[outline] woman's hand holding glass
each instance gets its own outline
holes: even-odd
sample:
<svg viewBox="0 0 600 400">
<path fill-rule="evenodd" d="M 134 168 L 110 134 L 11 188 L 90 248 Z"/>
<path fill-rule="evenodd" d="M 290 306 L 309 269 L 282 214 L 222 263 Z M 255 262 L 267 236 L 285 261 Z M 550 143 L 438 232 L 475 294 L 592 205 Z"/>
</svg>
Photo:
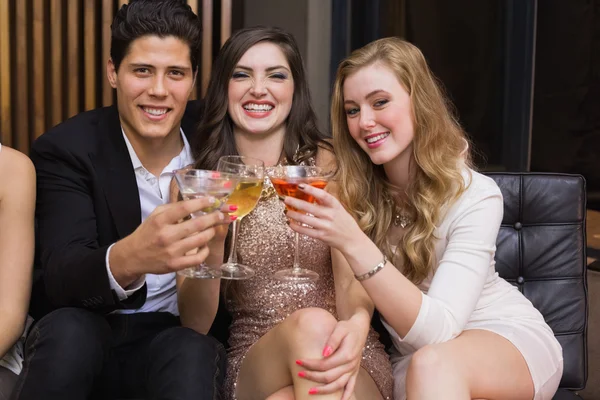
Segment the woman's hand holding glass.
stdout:
<svg viewBox="0 0 600 400">
<path fill-rule="evenodd" d="M 264 162 L 258 159 L 242 156 L 224 156 L 219 159 L 217 169 L 219 171 L 235 175 L 238 179 L 235 189 L 228 198 L 228 204 L 231 204 L 231 214 L 236 217 L 233 221 L 231 243 L 228 261 L 221 266 L 222 279 L 231 279 L 238 280 L 251 278 L 256 273 L 253 269 L 237 262 L 237 251 L 236 247 L 238 230 L 241 219 L 251 212 L 256 206 L 260 198 L 264 182 Z"/>
<path fill-rule="evenodd" d="M 303 359 L 296 362 L 304 369 L 299 373 L 299 377 L 323 384 L 310 390 L 312 394 L 323 394 L 334 393 L 343 389 L 342 400 L 349 400 L 353 393 L 369 328 L 369 322 L 360 322 L 357 317 L 344 321 L 339 321 L 327 341 L 323 351 L 323 358 L 317 359 Z"/>
<path fill-rule="evenodd" d="M 300 189 L 300 187 L 313 187 L 324 188 L 327 184 L 329 177 L 321 167 L 312 166 L 294 165 L 292 166 L 278 166 L 269 170 L 269 177 L 278 194 L 282 198 L 294 198 L 301 199 L 305 203 L 309 203 L 315 201 L 314 197 L 307 192 Z M 299 261 L 299 231 L 295 230 L 295 249 L 294 253 L 293 268 L 279 271 L 275 274 L 274 278 L 283 281 L 303 282 L 314 281 L 318 279 L 319 275 L 315 272 L 301 267 Z M 288 203 L 286 203 L 287 212 L 295 209 Z"/>
<path fill-rule="evenodd" d="M 300 185 L 299 189 L 316 200 L 312 203 L 291 197 L 285 197 L 285 204 L 290 208 L 287 213 L 287 217 L 297 223 L 290 223 L 290 228 L 297 232 L 322 241 L 331 247 L 340 250 L 343 254 L 345 249 L 351 248 L 358 241 L 363 240 L 364 234 L 354 219 L 334 196 L 324 190 L 306 185 Z"/>
</svg>

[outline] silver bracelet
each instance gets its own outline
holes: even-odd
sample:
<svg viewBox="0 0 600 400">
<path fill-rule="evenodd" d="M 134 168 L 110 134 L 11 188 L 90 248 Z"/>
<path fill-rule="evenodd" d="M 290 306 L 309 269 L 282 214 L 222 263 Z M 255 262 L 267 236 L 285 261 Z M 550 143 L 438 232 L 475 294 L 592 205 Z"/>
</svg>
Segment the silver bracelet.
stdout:
<svg viewBox="0 0 600 400">
<path fill-rule="evenodd" d="M 366 280 L 370 278 L 383 269 L 387 262 L 387 258 L 384 254 L 383 259 L 380 263 L 379 263 L 371 270 L 361 275 L 355 275 L 355 277 L 358 281 L 362 281 Z"/>
</svg>

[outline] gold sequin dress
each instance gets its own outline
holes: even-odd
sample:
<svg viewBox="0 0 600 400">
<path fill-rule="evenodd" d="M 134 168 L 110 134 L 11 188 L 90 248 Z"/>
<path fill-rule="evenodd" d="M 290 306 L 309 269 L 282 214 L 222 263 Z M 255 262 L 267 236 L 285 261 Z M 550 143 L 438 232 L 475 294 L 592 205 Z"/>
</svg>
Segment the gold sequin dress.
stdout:
<svg viewBox="0 0 600 400">
<path fill-rule="evenodd" d="M 280 282 L 273 279 L 273 275 L 276 271 L 292 267 L 294 250 L 294 234 L 287 224 L 284 214 L 284 205 L 278 198 L 267 177 L 261 199 L 255 209 L 241 221 L 238 239 L 238 261 L 253 268 L 257 273 L 252 279 L 234 282 L 235 290 L 239 295 L 227 296 L 226 305 L 233 319 L 230 329 L 227 375 L 225 381 L 225 399 L 235 399 L 235 388 L 239 371 L 243 360 L 249 348 L 271 329 L 296 310 L 308 307 L 321 307 L 337 317 L 335 302 L 335 292 L 329 247 L 321 242 L 304 236 L 300 236 L 300 262 L 302 266 L 318 272 L 320 276 L 319 281 L 308 283 L 296 283 Z M 391 364 L 382 344 L 378 341 L 378 334 L 371 328 L 363 353 L 362 367 L 368 371 L 385 399 L 391 399 L 393 383 Z"/>
</svg>

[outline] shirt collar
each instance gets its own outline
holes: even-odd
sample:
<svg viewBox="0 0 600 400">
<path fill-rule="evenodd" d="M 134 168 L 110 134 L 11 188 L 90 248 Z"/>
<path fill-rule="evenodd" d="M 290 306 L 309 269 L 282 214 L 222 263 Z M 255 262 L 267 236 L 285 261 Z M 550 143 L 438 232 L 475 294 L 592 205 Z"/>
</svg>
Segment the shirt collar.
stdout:
<svg viewBox="0 0 600 400">
<path fill-rule="evenodd" d="M 178 168 L 182 168 L 187 166 L 193 163 L 193 159 L 190 145 L 184 133 L 182 128 L 180 126 L 180 133 L 184 144 L 183 148 L 178 156 L 174 157 L 174 161 L 177 157 L 180 160 Z M 125 141 L 132 163 L 134 170 L 137 170 L 141 168 L 145 169 L 139 158 L 136 153 L 131 143 L 127 137 L 122 127 L 121 128 L 123 137 Z"/>
</svg>

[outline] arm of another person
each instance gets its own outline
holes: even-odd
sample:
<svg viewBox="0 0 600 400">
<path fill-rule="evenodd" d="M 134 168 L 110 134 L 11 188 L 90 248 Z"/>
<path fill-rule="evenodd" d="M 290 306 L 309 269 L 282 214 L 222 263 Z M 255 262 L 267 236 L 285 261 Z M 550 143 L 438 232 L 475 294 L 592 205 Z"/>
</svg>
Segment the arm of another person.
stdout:
<svg viewBox="0 0 600 400">
<path fill-rule="evenodd" d="M 406 343 L 417 349 L 426 345 L 450 340 L 462 332 L 479 299 L 495 253 L 496 240 L 503 213 L 503 203 L 499 188 L 484 189 L 457 213 L 449 227 L 446 249 L 440 261 L 426 296 L 389 262 L 381 271 L 361 283 L 386 321 Z M 333 196 L 308 186 L 305 191 L 313 195 L 323 204 L 322 208 L 289 197 L 285 202 L 292 206 L 315 215 L 320 221 L 316 223 L 300 213 L 289 212 L 288 216 L 300 222 L 314 225 L 312 229 L 293 224 L 293 230 L 322 240 L 341 251 L 355 274 L 359 276 L 372 270 L 383 258 L 380 250 L 360 229 L 356 223 Z"/>
<path fill-rule="evenodd" d="M 351 330 L 353 335 L 358 334 L 357 338 L 359 342 L 360 348 L 353 349 L 355 354 L 360 358 L 362 351 L 370 326 L 371 319 L 374 309 L 373 303 L 365 290 L 355 278 L 352 270 L 343 256 L 337 249 L 332 248 L 331 252 L 335 286 L 336 300 L 336 307 L 338 315 L 341 321 L 346 321 L 341 325 L 346 329 L 345 325 L 349 325 L 348 329 Z M 317 165 L 327 171 L 331 172 L 336 170 L 337 166 L 336 160 L 334 155 L 331 151 L 324 147 L 319 147 L 317 159 Z M 333 196 L 337 196 L 338 187 L 336 181 L 330 181 L 326 189 Z M 338 343 L 330 343 L 337 348 Z M 333 340 L 337 340 L 334 336 Z"/>
<path fill-rule="evenodd" d="M 220 279 L 199 279 L 189 278 L 177 274 L 178 305 L 180 316 L 182 326 L 188 327 L 202 334 L 207 334 L 216 316 L 218 308 L 219 302 Z M 209 265 L 221 265 L 224 258 L 224 237 L 227 231 L 226 229 L 227 225 L 218 228 L 215 237 L 208 245 L 202 249 L 192 250 L 192 252 L 202 251 L 209 253 L 205 262 Z M 170 194 L 171 202 L 177 202 L 179 198 L 179 190 L 174 179 L 171 183 Z"/>
<path fill-rule="evenodd" d="M 342 326 L 344 332 L 347 328 L 355 336 L 355 348 L 350 350 L 354 353 L 350 356 L 358 357 L 358 365 L 362 354 L 362 348 L 365 343 L 374 309 L 373 302 L 363 287 L 354 277 L 352 270 L 343 255 L 338 249 L 331 248 L 332 265 L 335 285 L 336 305 L 338 316 L 343 323 Z M 316 164 L 328 172 L 335 172 L 337 169 L 337 164 L 335 156 L 328 148 L 320 145 Z M 337 182 L 331 180 L 327 186 L 326 191 L 336 198 L 338 189 Z M 338 343 L 331 343 L 337 348 Z M 337 340 L 334 335 L 333 340 Z M 331 144 L 331 140 L 327 141 Z"/>
<path fill-rule="evenodd" d="M 305 368 L 305 378 L 326 384 L 319 389 L 319 393 L 331 393 L 344 389 L 343 399 L 349 398 L 353 392 L 362 357 L 362 351 L 366 342 L 374 309 L 373 303 L 365 290 L 356 279 L 347 261 L 339 250 L 331 248 L 332 266 L 335 286 L 336 306 L 339 321 L 326 343 L 323 350 L 324 359 L 316 360 L 302 360 Z M 317 159 L 317 165 L 328 171 L 335 171 L 336 163 L 334 155 L 328 150 L 320 147 Z M 335 196 L 338 190 L 336 181 L 330 181 L 325 190 Z"/>
<path fill-rule="evenodd" d="M 7 352 L 23 333 L 28 309 L 31 287 L 32 269 L 34 253 L 34 213 L 36 193 L 35 186 L 35 170 L 30 160 L 24 155 L 10 148 L 3 147 L 0 153 L 0 328 L 0 358 Z"/>
</svg>

